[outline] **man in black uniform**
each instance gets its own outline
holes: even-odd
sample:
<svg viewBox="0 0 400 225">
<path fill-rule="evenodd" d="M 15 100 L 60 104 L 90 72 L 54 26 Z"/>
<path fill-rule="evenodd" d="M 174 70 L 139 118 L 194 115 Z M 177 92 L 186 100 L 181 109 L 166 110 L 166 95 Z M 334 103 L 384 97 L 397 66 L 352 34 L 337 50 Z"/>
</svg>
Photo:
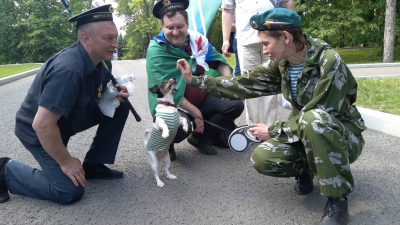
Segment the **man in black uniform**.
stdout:
<svg viewBox="0 0 400 225">
<path fill-rule="evenodd" d="M 70 204 L 80 199 L 83 195 L 87 179 L 115 179 L 122 178 L 123 173 L 107 167 L 103 164 L 113 164 L 122 132 L 129 112 L 128 106 L 121 104 L 116 110 L 113 118 L 107 117 L 100 112 L 98 105 L 98 100 L 106 89 L 106 85 L 110 80 L 106 70 L 111 69 L 111 61 L 114 51 L 118 46 L 117 39 L 118 31 L 113 21 L 111 5 L 105 5 L 87 11 L 69 19 L 70 22 L 76 22 L 78 42 L 60 51 L 50 58 L 46 62 L 36 75 L 26 97 L 16 115 L 16 122 L 15 133 L 22 143 L 31 153 L 43 169 L 36 169 L 15 160 L 5 157 L 0 159 L 0 203 L 8 201 L 10 193 L 50 200 L 62 204 Z M 99 124 L 96 134 L 83 162 L 69 154 L 67 147 L 70 137 Z M 122 90 L 118 95 L 118 99 L 123 102 L 122 97 L 128 97 L 126 86 L 122 86 Z"/>
</svg>

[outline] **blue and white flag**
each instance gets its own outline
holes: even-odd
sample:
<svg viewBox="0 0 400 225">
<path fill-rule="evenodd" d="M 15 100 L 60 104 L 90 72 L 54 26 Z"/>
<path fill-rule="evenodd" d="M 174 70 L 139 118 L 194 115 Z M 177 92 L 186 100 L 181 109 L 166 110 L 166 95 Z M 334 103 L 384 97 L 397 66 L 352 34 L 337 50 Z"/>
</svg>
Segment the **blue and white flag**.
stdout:
<svg viewBox="0 0 400 225">
<path fill-rule="evenodd" d="M 189 29 L 194 30 L 204 35 L 207 35 L 207 33 L 216 14 L 221 5 L 222 1 L 223 0 L 190 0 L 190 2 L 189 6 L 187 10 L 189 18 Z"/>
</svg>

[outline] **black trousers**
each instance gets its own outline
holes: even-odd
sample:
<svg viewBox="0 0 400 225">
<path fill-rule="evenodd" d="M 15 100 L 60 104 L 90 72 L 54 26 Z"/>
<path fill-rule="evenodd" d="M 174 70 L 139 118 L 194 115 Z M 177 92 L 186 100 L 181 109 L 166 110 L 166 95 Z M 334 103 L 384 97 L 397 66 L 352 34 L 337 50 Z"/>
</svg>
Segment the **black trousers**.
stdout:
<svg viewBox="0 0 400 225">
<path fill-rule="evenodd" d="M 113 164 L 114 162 L 120 140 L 129 112 L 129 108 L 125 105 L 127 104 L 121 102 L 120 106 L 116 108 L 113 118 L 108 117 L 102 114 L 100 110 L 96 106 L 96 109 L 93 113 L 93 126 L 98 125 L 97 131 L 92 143 L 84 159 L 84 163 L 90 163 Z"/>
<path fill-rule="evenodd" d="M 233 100 L 229 101 L 225 100 L 221 100 L 213 96 L 207 95 L 199 109 L 202 113 L 203 119 L 218 125 L 222 127 L 228 127 L 232 126 L 234 120 L 239 117 L 242 113 L 244 109 L 244 104 L 242 100 Z M 211 145 L 220 139 L 221 132 L 226 132 L 206 122 L 204 122 L 204 130 L 203 134 L 194 133 L 195 137 L 199 139 L 202 142 Z M 177 134 L 174 140 L 174 143 L 179 143 L 187 138 L 191 133 L 183 131 L 182 127 L 179 127 Z M 181 116 L 187 118 L 188 121 L 192 121 L 194 126 L 195 126 L 194 122 L 193 122 L 194 118 L 186 113 L 180 111 Z M 189 131 L 193 130 L 192 129 L 191 124 L 189 124 Z"/>
</svg>

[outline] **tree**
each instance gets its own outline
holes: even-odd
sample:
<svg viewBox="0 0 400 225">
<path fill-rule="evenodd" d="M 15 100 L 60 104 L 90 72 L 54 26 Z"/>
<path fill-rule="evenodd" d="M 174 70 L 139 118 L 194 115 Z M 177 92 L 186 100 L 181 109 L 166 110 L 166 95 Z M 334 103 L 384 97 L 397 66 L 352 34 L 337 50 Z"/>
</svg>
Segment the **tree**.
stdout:
<svg viewBox="0 0 400 225">
<path fill-rule="evenodd" d="M 2 52 L 0 59 L 0 64 L 9 63 L 43 62 L 56 52 L 73 43 L 75 39 L 75 29 L 72 24 L 67 21 L 70 16 L 62 4 L 57 0 L 36 1 L 34 0 L 4 0 L 0 13 L 1 22 L 0 29 L 0 33 L 2 36 L 2 42 L 0 45 L 0 52 Z M 70 0 L 70 8 L 75 12 L 79 12 L 83 9 L 88 9 L 91 4 L 91 1 Z"/>
<path fill-rule="evenodd" d="M 118 40 L 118 58 L 121 59 L 126 53 L 126 39 L 120 34 L 119 33 Z"/>
<path fill-rule="evenodd" d="M 155 18 L 152 14 L 152 9 L 156 1 L 157 0 L 115 0 L 119 4 L 117 9 L 119 15 L 123 15 L 126 19 L 126 24 L 124 27 L 126 34 L 125 38 L 126 40 L 126 53 L 123 59 L 137 59 L 146 57 L 146 54 L 149 43 L 155 35 L 159 33 L 161 29 L 161 21 Z"/>
<path fill-rule="evenodd" d="M 302 18 L 302 24 L 304 31 L 314 37 L 323 39 L 334 47 L 347 47 L 370 46 L 381 46 L 383 38 L 385 23 L 385 4 L 386 0 L 320 0 L 296 0 L 296 8 Z"/>
<path fill-rule="evenodd" d="M 383 44 L 384 45 L 383 50 L 383 62 L 385 63 L 389 63 L 394 62 L 394 57 L 395 39 L 395 35 L 396 13 L 396 0 L 387 0 L 386 3 L 386 9 L 385 24 Z"/>
<path fill-rule="evenodd" d="M 216 50 L 220 52 L 222 47 L 223 40 L 222 39 L 222 10 L 219 10 L 216 14 L 214 19 L 207 34 L 207 37 L 210 42 L 215 48 Z"/>
<path fill-rule="evenodd" d="M 296 7 L 298 12 L 299 11 L 303 21 L 302 23 L 305 33 L 309 34 L 314 37 L 320 38 L 331 44 L 333 46 L 343 47 L 348 46 L 355 46 L 365 41 L 361 35 L 364 31 L 365 28 L 363 23 L 364 9 L 362 5 L 364 1 L 354 0 L 336 0 L 314 1 L 307 0 L 305 1 L 298 1 Z"/>
<path fill-rule="evenodd" d="M 24 33 L 23 29 L 20 29 L 20 27 L 16 27 L 17 22 L 17 18 L 19 14 L 19 9 L 15 1 L 11 0 L 2 0 L 2 6 L 0 9 L 0 34 L 1 38 L 0 45 L 0 64 L 5 64 L 17 62 L 21 61 L 22 55 L 22 51 L 16 47 L 19 43 L 19 39 Z"/>
</svg>

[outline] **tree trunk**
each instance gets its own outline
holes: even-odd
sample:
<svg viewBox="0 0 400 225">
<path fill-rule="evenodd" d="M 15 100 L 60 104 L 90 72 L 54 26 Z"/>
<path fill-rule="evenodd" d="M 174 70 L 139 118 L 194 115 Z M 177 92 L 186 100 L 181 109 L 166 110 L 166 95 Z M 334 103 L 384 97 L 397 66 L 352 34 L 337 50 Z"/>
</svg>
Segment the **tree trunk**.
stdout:
<svg viewBox="0 0 400 225">
<path fill-rule="evenodd" d="M 386 13 L 385 18 L 384 39 L 383 61 L 385 63 L 390 63 L 394 62 L 394 56 L 395 38 L 395 34 L 396 12 L 396 0 L 386 0 Z"/>
</svg>

